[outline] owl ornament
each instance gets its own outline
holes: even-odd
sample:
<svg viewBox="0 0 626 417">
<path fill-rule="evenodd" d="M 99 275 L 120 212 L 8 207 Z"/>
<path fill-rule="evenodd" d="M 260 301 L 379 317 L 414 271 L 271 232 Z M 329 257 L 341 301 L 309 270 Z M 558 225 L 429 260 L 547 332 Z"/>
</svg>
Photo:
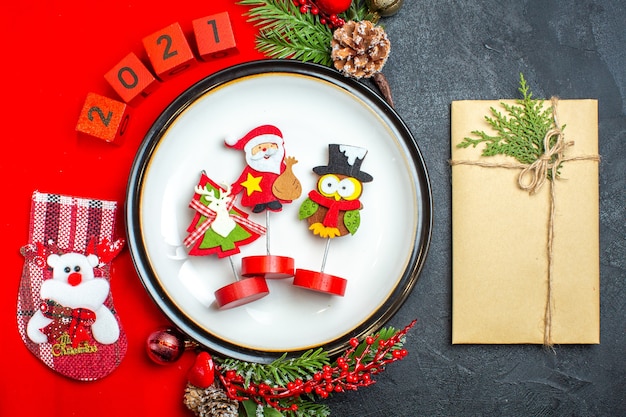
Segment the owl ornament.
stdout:
<svg viewBox="0 0 626 417">
<path fill-rule="evenodd" d="M 299 219 L 307 221 L 313 234 L 323 238 L 327 239 L 321 269 L 317 271 L 296 268 L 293 284 L 300 287 L 320 292 L 343 296 L 347 285 L 347 280 L 324 272 L 325 265 L 331 240 L 338 237 L 355 234 L 360 226 L 360 211 L 363 207 L 359 199 L 362 193 L 364 183 L 371 182 L 374 178 L 369 174 L 360 170 L 363 160 L 367 153 L 367 149 L 349 145 L 329 144 L 329 161 L 327 165 L 314 167 L 313 172 L 320 176 L 317 185 L 317 189 L 309 192 L 308 196 L 301 205 L 299 211 Z"/>
</svg>

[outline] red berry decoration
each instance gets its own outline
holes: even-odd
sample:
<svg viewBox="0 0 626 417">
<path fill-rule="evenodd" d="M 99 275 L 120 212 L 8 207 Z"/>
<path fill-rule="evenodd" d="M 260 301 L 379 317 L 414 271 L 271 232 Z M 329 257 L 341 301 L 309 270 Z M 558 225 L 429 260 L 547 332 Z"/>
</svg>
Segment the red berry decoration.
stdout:
<svg viewBox="0 0 626 417">
<path fill-rule="evenodd" d="M 385 343 L 378 343 L 381 333 L 366 337 L 363 344 L 356 337 L 349 340 L 350 345 L 334 364 L 325 364 L 305 380 L 298 378 L 286 383 L 256 382 L 243 376 L 247 374 L 245 370 L 240 374 L 231 369 L 227 370 L 222 369 L 217 365 L 215 374 L 230 399 L 238 401 L 246 401 L 250 400 L 261 406 L 274 408 L 279 411 L 295 411 L 299 409 L 297 402 L 300 396 L 314 394 L 325 399 L 331 394 L 357 390 L 361 387 L 365 387 L 375 383 L 374 376 L 382 372 L 388 364 L 401 360 L 407 355 L 406 349 L 400 348 L 407 333 L 416 324 L 415 320 L 401 330 L 385 329 Z M 278 366 L 276 361 L 262 372 L 272 373 L 271 367 Z M 294 366 L 293 359 L 287 359 L 290 367 Z M 278 370 L 273 368 L 274 375 L 278 375 Z"/>
<path fill-rule="evenodd" d="M 336 15 L 345 12 L 349 8 L 351 4 L 351 0 L 315 0 L 315 3 L 319 9 L 321 11 L 326 14 L 331 15 Z"/>
<path fill-rule="evenodd" d="M 337 15 L 348 10 L 351 4 L 351 0 L 293 0 L 294 4 L 299 7 L 299 11 L 303 14 L 310 13 L 313 15 L 318 17 L 320 23 L 327 26 L 331 29 L 335 29 L 341 27 L 345 24 L 345 20 Z"/>
<path fill-rule="evenodd" d="M 187 376 L 189 383 L 200 388 L 205 389 L 212 385 L 214 381 L 214 363 L 211 356 L 208 352 L 202 351 L 197 356 L 194 364 L 188 372 Z"/>
</svg>

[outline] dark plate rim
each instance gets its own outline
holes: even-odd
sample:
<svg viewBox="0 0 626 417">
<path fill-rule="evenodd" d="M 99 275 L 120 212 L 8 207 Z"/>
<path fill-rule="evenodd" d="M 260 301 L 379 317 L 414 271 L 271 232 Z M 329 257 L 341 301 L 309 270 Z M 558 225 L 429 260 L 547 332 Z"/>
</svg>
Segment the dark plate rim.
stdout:
<svg viewBox="0 0 626 417">
<path fill-rule="evenodd" d="M 142 243 L 142 237 L 139 206 L 146 167 L 164 133 L 177 117 L 197 99 L 219 86 L 237 79 L 261 74 L 288 73 L 316 78 L 333 84 L 356 96 L 375 109 L 400 135 L 409 152 L 417 171 L 412 174 L 417 185 L 419 222 L 416 238 L 407 268 L 395 289 L 380 307 L 364 322 L 349 332 L 321 346 L 333 357 L 346 349 L 351 338 L 362 338 L 379 330 L 391 319 L 405 302 L 412 291 L 423 268 L 430 244 L 433 222 L 432 193 L 427 167 L 417 142 L 404 122 L 392 107 L 370 88 L 359 81 L 345 77 L 338 72 L 322 65 L 291 60 L 264 59 L 240 64 L 219 71 L 199 81 L 187 89 L 166 107 L 147 132 L 138 149 L 130 171 L 124 210 L 128 245 L 137 274 L 147 292 L 159 308 L 181 332 L 189 338 L 215 353 L 246 361 L 266 363 L 286 354 L 296 357 L 305 351 L 276 352 L 272 351 L 260 351 L 232 344 L 217 337 L 186 318 L 185 314 L 170 300 L 148 262 L 148 255 Z"/>
</svg>

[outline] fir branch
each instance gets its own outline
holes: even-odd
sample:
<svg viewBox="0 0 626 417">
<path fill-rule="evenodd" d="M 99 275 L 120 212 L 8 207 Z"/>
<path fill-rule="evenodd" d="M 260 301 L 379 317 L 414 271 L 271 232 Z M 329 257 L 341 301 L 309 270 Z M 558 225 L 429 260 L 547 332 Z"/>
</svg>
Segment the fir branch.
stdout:
<svg viewBox="0 0 626 417">
<path fill-rule="evenodd" d="M 293 33 L 291 39 L 285 39 L 279 34 L 272 30 L 268 30 L 261 33 L 256 39 L 257 50 L 272 58 L 283 59 L 295 59 L 304 62 L 312 62 L 328 66 L 332 65 L 332 60 L 330 56 L 330 52 L 328 48 L 321 48 L 318 40 L 305 38 L 303 34 Z"/>
<path fill-rule="evenodd" d="M 252 400 L 246 400 L 242 402 L 245 414 L 245 417 L 256 417 L 260 415 L 264 417 L 271 417 L 275 416 L 286 417 L 328 417 L 331 413 L 330 407 L 324 404 L 320 404 L 310 400 L 305 400 L 300 398 L 290 404 L 297 404 L 297 409 L 294 410 L 287 408 L 279 412 L 275 407 L 264 406 Z"/>
<path fill-rule="evenodd" d="M 298 405 L 298 409 L 294 411 L 289 411 L 285 412 L 285 416 L 290 416 L 290 412 L 294 417 L 326 417 L 330 416 L 331 412 L 330 408 L 327 405 L 314 402 L 314 401 L 305 400 L 301 399 L 295 403 Z"/>
<path fill-rule="evenodd" d="M 292 1 L 276 0 L 240 0 L 238 4 L 252 6 L 247 13 L 249 21 L 259 27 L 259 34 L 257 38 L 257 49 L 271 58 L 284 58 L 297 59 L 302 61 L 319 63 L 327 66 L 333 64 L 330 55 L 330 47 L 332 39 L 332 32 L 327 26 L 320 23 L 318 17 L 308 13 L 301 13 L 296 5 Z"/>
<path fill-rule="evenodd" d="M 342 356 L 338 357 L 331 365 L 328 358 L 328 353 L 321 348 L 307 351 L 298 358 L 289 359 L 284 355 L 267 365 L 245 362 L 233 359 L 218 359 L 216 367 L 220 381 L 229 398 L 244 403 L 248 411 L 256 410 L 262 413 L 266 410 L 275 409 L 287 417 L 325 416 L 326 408 L 315 405 L 315 399 L 326 398 L 333 393 L 343 392 L 371 385 L 375 382 L 371 377 L 384 370 L 387 364 L 403 359 L 408 353 L 402 346 L 407 332 L 415 325 L 415 320 L 403 329 L 386 328 L 360 342 L 355 338 L 350 339 L 349 346 Z"/>
<path fill-rule="evenodd" d="M 491 116 L 485 116 L 485 120 L 496 132 L 495 136 L 482 131 L 475 130 L 470 132 L 478 138 L 466 138 L 456 146 L 462 148 L 475 147 L 481 144 L 486 144 L 482 151 L 482 156 L 492 156 L 501 154 L 513 157 L 522 164 L 531 164 L 547 151 L 544 146 L 544 138 L 546 134 L 554 125 L 552 108 L 543 108 L 544 101 L 533 99 L 532 94 L 522 74 L 520 74 L 520 86 L 518 90 L 522 95 L 522 99 L 517 99 L 515 105 L 508 104 L 503 102 L 500 103 L 508 116 L 491 107 Z M 550 147 L 554 145 L 556 137 L 551 139 Z"/>
<path fill-rule="evenodd" d="M 314 32 L 318 30 L 315 20 L 311 15 L 300 13 L 297 7 L 291 1 L 271 0 L 240 0 L 239 4 L 253 6 L 247 14 L 249 16 L 248 22 L 253 23 L 262 30 L 274 30 L 279 33 L 301 30 L 307 32 Z"/>
<path fill-rule="evenodd" d="M 349 357 L 353 359 L 357 357 L 363 356 L 362 361 L 366 363 L 371 362 L 375 359 L 375 352 L 369 351 L 369 346 L 376 343 L 380 344 L 388 341 L 394 337 L 398 333 L 398 329 L 390 326 L 381 329 L 378 333 L 363 340 Z M 403 336 L 397 340 L 399 341 L 394 341 L 389 351 L 385 354 L 384 359 L 391 359 L 393 355 L 393 351 L 401 349 L 404 342 Z"/>
<path fill-rule="evenodd" d="M 243 376 L 244 380 L 243 383 L 246 387 L 252 384 L 265 384 L 269 386 L 284 386 L 290 381 L 297 379 L 308 379 L 321 370 L 323 366 L 329 364 L 328 353 L 321 348 L 314 350 L 310 350 L 295 358 L 288 358 L 286 353 L 268 364 L 262 364 L 251 362 L 240 361 L 232 358 L 221 359 L 217 359 L 222 367 L 223 372 L 234 371 L 239 375 Z"/>
<path fill-rule="evenodd" d="M 353 0 L 349 8 L 342 16 L 346 21 L 352 20 L 357 21 L 369 20 L 375 23 L 379 20 L 380 16 L 370 11 L 369 8 L 364 0 Z"/>
</svg>

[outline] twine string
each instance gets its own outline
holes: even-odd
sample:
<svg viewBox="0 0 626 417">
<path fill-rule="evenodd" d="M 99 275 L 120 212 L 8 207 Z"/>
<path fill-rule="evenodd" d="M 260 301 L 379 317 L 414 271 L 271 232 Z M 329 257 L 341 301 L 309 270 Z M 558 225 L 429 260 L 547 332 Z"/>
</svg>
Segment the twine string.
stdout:
<svg viewBox="0 0 626 417">
<path fill-rule="evenodd" d="M 553 277 L 553 251 L 554 229 L 556 206 L 556 195 L 554 181 L 550 181 L 550 213 L 548 231 L 547 251 L 548 265 L 547 290 L 547 296 L 544 317 L 544 346 L 548 347 L 552 347 L 552 335 L 551 337 L 552 327 L 553 299 L 552 295 Z"/>
</svg>

